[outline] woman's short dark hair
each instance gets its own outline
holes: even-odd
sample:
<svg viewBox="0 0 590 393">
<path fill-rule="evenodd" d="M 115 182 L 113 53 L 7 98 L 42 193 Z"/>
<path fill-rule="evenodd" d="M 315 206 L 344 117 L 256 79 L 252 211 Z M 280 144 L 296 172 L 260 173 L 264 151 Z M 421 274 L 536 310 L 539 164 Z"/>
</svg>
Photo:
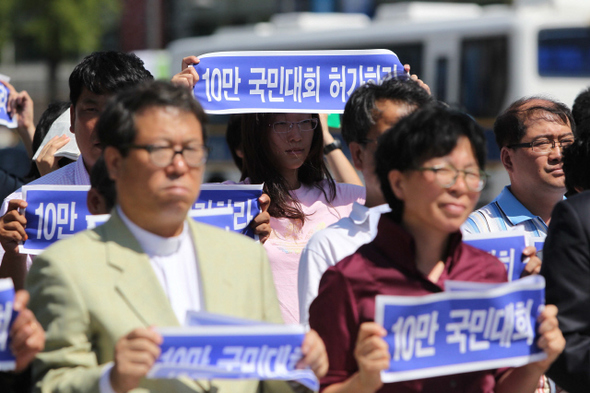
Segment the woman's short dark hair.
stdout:
<svg viewBox="0 0 590 393">
<path fill-rule="evenodd" d="M 404 206 L 403 202 L 396 197 L 391 188 L 388 178 L 390 171 L 397 170 L 402 172 L 418 168 L 426 161 L 432 158 L 447 156 L 455 148 L 460 137 L 465 136 L 470 142 L 479 167 L 483 170 L 485 165 L 486 143 L 483 131 L 473 118 L 462 112 L 451 109 L 440 103 L 426 105 L 426 106 L 401 119 L 394 127 L 386 131 L 379 139 L 375 157 L 376 165 L 376 172 L 379 178 L 382 191 L 387 202 L 391 207 L 394 220 L 401 222 Z"/>
<path fill-rule="evenodd" d="M 298 202 L 291 196 L 287 182 L 279 171 L 277 162 L 272 153 L 273 149 L 270 140 L 271 129 L 268 125 L 276 114 L 264 113 L 244 114 L 242 118 L 242 144 L 244 156 L 242 170 L 242 180 L 249 178 L 251 183 L 256 184 L 264 183 L 264 192 L 270 196 L 271 202 L 268 210 L 270 215 L 277 218 L 283 217 L 305 221 L 305 216 Z M 310 151 L 305 161 L 298 171 L 298 179 L 301 184 L 318 188 L 323 192 L 329 203 L 336 197 L 336 189 L 334 181 L 327 168 L 323 158 L 323 137 L 320 123 L 318 123 L 313 135 Z M 320 183 L 325 178 L 329 183 L 329 194 L 324 189 Z M 312 117 L 319 120 L 319 116 L 313 113 Z"/>
<path fill-rule="evenodd" d="M 96 131 L 102 147 L 111 146 L 117 148 L 125 156 L 128 151 L 127 146 L 134 142 L 136 136 L 135 115 L 148 108 L 157 107 L 173 107 L 185 112 L 193 113 L 201 124 L 204 144 L 206 140 L 206 116 L 201 106 L 193 96 L 191 90 L 163 81 L 151 81 L 132 87 L 117 94 L 110 100 L 96 125 Z"/>
</svg>

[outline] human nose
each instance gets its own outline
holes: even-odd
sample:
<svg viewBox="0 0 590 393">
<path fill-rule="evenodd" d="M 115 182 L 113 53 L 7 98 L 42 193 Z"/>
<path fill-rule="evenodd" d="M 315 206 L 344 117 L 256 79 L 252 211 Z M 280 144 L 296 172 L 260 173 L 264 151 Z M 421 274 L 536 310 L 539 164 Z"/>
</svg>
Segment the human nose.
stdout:
<svg viewBox="0 0 590 393">
<path fill-rule="evenodd" d="M 297 141 L 302 139 L 302 133 L 300 129 L 298 124 L 294 123 L 291 123 L 290 126 L 288 133 L 288 137 L 290 141 L 293 140 L 297 140 Z"/>
<path fill-rule="evenodd" d="M 548 153 L 548 156 L 550 160 L 561 160 L 563 153 L 564 146 L 563 148 L 560 143 L 561 142 L 553 141 L 553 144 L 551 148 Z"/>
<path fill-rule="evenodd" d="M 188 169 L 188 165 L 185 158 L 183 154 L 185 150 L 175 150 L 173 156 L 172 155 L 172 160 L 169 166 L 173 168 L 174 172 L 184 172 Z"/>
<path fill-rule="evenodd" d="M 450 192 L 454 192 L 456 193 L 463 194 L 469 191 L 466 180 L 466 172 L 457 170 L 455 174 L 453 184 L 448 188 Z"/>
</svg>

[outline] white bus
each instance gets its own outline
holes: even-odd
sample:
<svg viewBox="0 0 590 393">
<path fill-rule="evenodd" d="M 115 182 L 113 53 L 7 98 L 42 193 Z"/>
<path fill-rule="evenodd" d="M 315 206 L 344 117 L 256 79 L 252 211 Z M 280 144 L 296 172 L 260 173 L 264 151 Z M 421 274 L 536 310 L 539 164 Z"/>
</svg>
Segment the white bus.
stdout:
<svg viewBox="0 0 590 393">
<path fill-rule="evenodd" d="M 274 16 L 270 22 L 247 27 L 223 29 L 210 36 L 183 39 L 172 42 L 169 46 L 172 64 L 171 70 L 177 73 L 183 57 L 217 51 L 236 50 L 372 49 L 382 48 L 393 50 L 402 62 L 411 64 L 413 73 L 417 73 L 431 88 L 436 97 L 452 104 L 459 104 L 476 118 L 493 118 L 512 101 L 525 95 L 546 94 L 558 99 L 571 106 L 576 95 L 585 87 L 590 85 L 590 0 L 514 0 L 513 6 L 415 2 L 381 5 L 373 20 L 359 14 L 287 14 Z"/>
<path fill-rule="evenodd" d="M 490 128 L 495 116 L 513 101 L 524 96 L 541 94 L 555 98 L 571 106 L 576 95 L 590 84 L 590 0 L 515 0 L 512 5 L 481 6 L 472 4 L 410 2 L 382 5 L 372 20 L 361 14 L 284 14 L 273 17 L 270 22 L 251 26 L 222 29 L 210 36 L 183 39 L 172 42 L 168 47 L 172 63 L 171 71 L 177 72 L 183 57 L 217 51 L 241 50 L 390 49 L 431 87 L 434 96 L 448 103 L 457 105 L 478 119 L 484 127 Z M 489 158 L 493 161 L 500 157 L 489 132 Z"/>
</svg>

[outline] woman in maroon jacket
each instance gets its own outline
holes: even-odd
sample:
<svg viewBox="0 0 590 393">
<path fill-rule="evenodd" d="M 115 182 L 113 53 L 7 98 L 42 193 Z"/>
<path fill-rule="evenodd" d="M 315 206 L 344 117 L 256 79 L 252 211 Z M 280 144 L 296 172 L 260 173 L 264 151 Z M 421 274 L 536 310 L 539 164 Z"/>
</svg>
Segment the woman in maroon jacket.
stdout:
<svg viewBox="0 0 590 393">
<path fill-rule="evenodd" d="M 388 368 L 390 360 L 387 342 L 383 341 L 386 331 L 374 322 L 375 296 L 379 294 L 410 296 L 420 296 L 443 291 L 446 280 L 485 282 L 503 282 L 507 281 L 505 268 L 495 257 L 461 242 L 460 227 L 474 207 L 485 184 L 485 138 L 482 131 L 469 116 L 437 104 L 415 112 L 381 136 L 376 154 L 376 166 L 382 190 L 392 210 L 380 218 L 376 239 L 325 272 L 322 279 L 318 296 L 310 308 L 310 326 L 320 334 L 326 345 L 330 366 L 328 373 L 321 381 L 323 392 L 334 392 L 533 392 L 541 376 L 564 348 L 564 340 L 556 320 L 557 308 L 547 305 L 541 316 L 539 347 L 547 353 L 548 359 L 513 369 L 490 370 L 386 384 L 381 383 L 380 371 Z"/>
</svg>

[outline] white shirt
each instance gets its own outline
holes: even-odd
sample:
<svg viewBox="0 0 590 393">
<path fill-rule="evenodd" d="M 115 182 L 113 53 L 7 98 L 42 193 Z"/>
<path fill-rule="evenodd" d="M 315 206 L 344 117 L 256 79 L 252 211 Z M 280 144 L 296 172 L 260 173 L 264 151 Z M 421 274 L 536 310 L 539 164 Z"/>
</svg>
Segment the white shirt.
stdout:
<svg viewBox="0 0 590 393">
<path fill-rule="evenodd" d="M 198 311 L 202 309 L 200 289 L 200 281 L 198 271 L 198 263 L 195 249 L 192 240 L 188 224 L 185 220 L 183 232 L 178 236 L 167 238 L 156 235 L 141 228 L 127 218 L 119 206 L 117 206 L 117 211 L 125 224 L 137 240 L 150 259 L 150 263 L 175 313 L 180 324 L 184 324 L 187 311 L 191 310 Z"/>
<path fill-rule="evenodd" d="M 168 238 L 158 236 L 141 228 L 129 220 L 117 205 L 117 211 L 124 223 L 137 240 L 142 248 L 148 256 L 152 267 L 162 287 L 179 322 L 183 324 L 185 320 L 187 311 L 192 310 L 198 311 L 203 308 L 202 301 L 200 280 L 198 272 L 198 262 L 188 223 L 184 223 L 183 231 L 179 236 Z M 104 366 L 99 383 L 99 393 L 114 393 L 110 381 L 110 372 L 115 362 L 109 362 Z"/>
<path fill-rule="evenodd" d="M 322 276 L 327 269 L 346 257 L 352 254 L 361 246 L 373 240 L 377 233 L 377 227 L 379 219 L 382 213 L 386 213 L 390 211 L 389 205 L 385 204 L 370 208 L 355 202 L 350 215 L 340 220 L 324 229 L 317 232 L 313 235 L 303 250 L 300 259 L 298 274 L 298 290 L 300 313 L 300 323 L 308 326 L 309 312 L 309 307 L 318 294 L 319 284 Z"/>
</svg>

